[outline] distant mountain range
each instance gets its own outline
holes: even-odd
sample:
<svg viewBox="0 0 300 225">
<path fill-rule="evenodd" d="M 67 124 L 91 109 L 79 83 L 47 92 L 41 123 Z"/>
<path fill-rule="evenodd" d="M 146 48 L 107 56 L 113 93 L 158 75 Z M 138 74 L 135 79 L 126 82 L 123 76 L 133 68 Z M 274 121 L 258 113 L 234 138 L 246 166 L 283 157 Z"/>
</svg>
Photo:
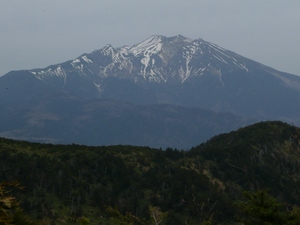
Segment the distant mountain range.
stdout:
<svg viewBox="0 0 300 225">
<path fill-rule="evenodd" d="M 190 147 L 196 143 L 195 139 L 202 141 L 221 132 L 226 132 L 259 120 L 282 120 L 299 125 L 300 100 L 300 77 L 278 71 L 201 39 L 192 40 L 182 36 L 167 37 L 156 35 L 136 45 L 115 48 L 110 45 L 72 60 L 45 68 L 10 72 L 0 78 L 1 136 L 29 140 L 64 143 L 72 142 L 97 145 L 123 143 L 155 146 Z"/>
</svg>

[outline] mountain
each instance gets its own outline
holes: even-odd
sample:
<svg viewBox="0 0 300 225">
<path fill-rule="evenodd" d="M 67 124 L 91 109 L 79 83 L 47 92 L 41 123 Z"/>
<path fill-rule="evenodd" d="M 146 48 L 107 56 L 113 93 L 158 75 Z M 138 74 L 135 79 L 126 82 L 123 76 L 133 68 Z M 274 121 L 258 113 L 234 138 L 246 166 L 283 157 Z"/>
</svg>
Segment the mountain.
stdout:
<svg viewBox="0 0 300 225">
<path fill-rule="evenodd" d="M 91 224 L 154 224 L 153 211 L 159 215 L 163 215 L 161 224 L 206 224 L 232 224 L 237 224 L 242 219 L 246 219 L 257 222 L 275 219 L 275 224 L 281 219 L 286 220 L 297 220 L 293 223 L 280 222 L 280 224 L 299 224 L 299 208 L 300 194 L 298 190 L 300 183 L 299 175 L 300 145 L 300 129 L 282 122 L 273 121 L 254 124 L 229 133 L 218 135 L 188 151 L 177 151 L 169 148 L 165 151 L 151 148 L 125 145 L 89 147 L 80 145 L 59 145 L 32 143 L 17 141 L 0 138 L 0 154 L 1 158 L 0 177 L 2 181 L 18 180 L 25 188 L 21 191 L 9 192 L 16 196 L 25 212 L 34 218 L 42 220 L 47 224 L 64 222 L 68 225 L 67 219 L 76 219 L 89 218 Z M 248 210 L 243 214 L 243 206 L 248 206 Z M 269 190 L 268 194 L 262 194 L 262 190 Z M 245 191 L 250 192 L 243 197 Z"/>
<path fill-rule="evenodd" d="M 151 37 L 140 43 L 132 46 L 126 46 L 115 48 L 110 45 L 88 54 L 84 54 L 72 60 L 45 68 L 22 71 L 12 71 L 0 78 L 0 104 L 3 115 L 23 114 L 15 119 L 25 122 L 21 117 L 28 118 L 27 113 L 32 109 L 38 110 L 41 102 L 54 100 L 56 95 L 58 103 L 62 92 L 70 97 L 67 98 L 88 102 L 98 99 L 112 100 L 121 102 L 125 101 L 137 105 L 148 105 L 163 104 L 202 109 L 223 113 L 233 113 L 242 117 L 250 117 L 255 120 L 268 120 L 275 119 L 300 124 L 298 113 L 300 109 L 300 83 L 300 77 L 278 71 L 201 39 L 192 40 L 183 36 L 167 37 L 157 35 Z M 25 124 L 13 128 L 9 125 L 3 126 L 2 133 L 24 130 Z"/>
<path fill-rule="evenodd" d="M 25 140 L 36 142 L 59 143 L 69 144 L 73 143 L 91 145 L 96 145 L 129 144 L 139 146 L 148 146 L 160 148 L 165 148 L 170 147 L 182 149 L 187 149 L 209 139 L 211 136 L 233 130 L 250 123 L 253 121 L 228 113 L 217 113 L 208 110 L 163 104 L 147 105 L 136 105 L 131 103 L 119 101 L 103 99 L 99 99 L 86 101 L 64 92 L 49 96 L 27 106 L 9 107 L 0 109 L 0 136 L 14 139 Z"/>
</svg>

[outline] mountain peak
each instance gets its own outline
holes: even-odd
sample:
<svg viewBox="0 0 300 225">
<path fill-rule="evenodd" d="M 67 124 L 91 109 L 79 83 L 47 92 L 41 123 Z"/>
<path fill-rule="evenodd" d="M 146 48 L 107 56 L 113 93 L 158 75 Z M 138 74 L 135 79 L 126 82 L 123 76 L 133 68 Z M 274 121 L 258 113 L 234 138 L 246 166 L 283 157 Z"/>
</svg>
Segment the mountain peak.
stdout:
<svg viewBox="0 0 300 225">
<path fill-rule="evenodd" d="M 168 38 L 169 39 L 175 42 L 192 42 L 193 40 L 184 36 L 180 34 L 179 35 Z"/>
<path fill-rule="evenodd" d="M 166 38 L 160 35 L 154 35 L 140 43 L 132 46 L 129 50 L 129 52 L 134 54 L 136 56 L 142 54 L 140 53 L 149 54 L 147 53 L 151 54 L 159 52 L 161 50 L 163 39 Z"/>
<path fill-rule="evenodd" d="M 154 35 L 143 41 L 132 46 L 127 46 L 116 48 L 109 44 L 100 49 L 70 62 L 70 67 L 63 66 L 57 73 L 64 77 L 67 72 L 72 68 L 70 72 L 75 71 L 82 76 L 88 76 L 92 75 L 94 79 L 103 79 L 107 77 L 111 77 L 126 78 L 134 82 L 145 81 L 154 82 L 158 83 L 171 81 L 184 83 L 189 79 L 193 77 L 199 77 L 205 74 L 210 74 L 218 76 L 223 87 L 222 72 L 229 70 L 233 71 L 241 69 L 247 71 L 246 63 L 248 59 L 226 50 L 214 44 L 207 42 L 200 38 L 194 40 L 179 34 L 175 36 L 169 37 L 161 35 Z M 44 70 L 42 72 L 34 71 L 35 75 L 40 79 L 50 77 L 54 74 Z M 40 74 L 44 75 L 41 78 Z"/>
</svg>

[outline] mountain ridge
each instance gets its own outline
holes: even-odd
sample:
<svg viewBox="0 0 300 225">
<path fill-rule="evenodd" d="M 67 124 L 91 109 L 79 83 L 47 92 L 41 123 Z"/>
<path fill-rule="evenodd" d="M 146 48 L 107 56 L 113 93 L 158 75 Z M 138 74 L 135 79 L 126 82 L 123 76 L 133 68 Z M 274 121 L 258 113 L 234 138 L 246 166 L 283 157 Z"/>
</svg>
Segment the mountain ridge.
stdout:
<svg viewBox="0 0 300 225">
<path fill-rule="evenodd" d="M 284 221 L 290 220 L 283 216 L 283 212 L 291 213 L 295 222 L 282 224 L 299 224 L 299 206 L 300 194 L 298 190 L 300 183 L 299 173 L 300 147 L 300 128 L 277 121 L 269 121 L 254 124 L 229 133 L 220 134 L 197 146 L 189 151 L 181 151 L 169 148 L 164 151 L 152 148 L 127 145 L 119 145 L 91 147 L 73 144 L 69 145 L 60 145 L 31 143 L 0 138 L 0 154 L 2 161 L 0 169 L 0 178 L 5 181 L 18 180 L 25 189 L 17 192 L 9 192 L 16 196 L 25 212 L 35 219 L 43 219 L 49 223 L 59 223 L 68 216 L 74 218 L 89 218 L 90 223 L 118 224 L 118 220 L 125 224 L 134 224 L 128 218 L 142 218 L 146 220 L 138 220 L 135 224 L 148 225 L 154 223 L 149 210 L 155 208 L 157 212 L 166 213 L 161 224 L 240 224 L 242 218 L 252 222 L 254 217 L 257 221 L 268 221 L 272 218 L 277 222 L 280 214 Z M 270 191 L 264 196 L 257 196 L 251 199 L 254 204 L 243 197 L 244 191 L 253 194 L 266 189 Z M 262 214 L 256 214 L 252 207 L 245 213 L 237 203 L 241 201 L 246 202 Z M 275 209 L 269 204 L 268 196 L 272 196 L 277 203 Z M 110 206 L 116 213 L 109 213 Z M 134 215 L 125 219 L 125 215 Z M 65 224 L 73 224 L 68 222 L 64 220 Z M 268 204 L 257 204 L 261 202 Z"/>
<path fill-rule="evenodd" d="M 278 71 L 200 38 L 194 40 L 181 36 L 167 37 L 160 35 L 155 35 L 135 45 L 115 48 L 109 45 L 90 53 L 86 53 L 74 59 L 58 64 L 49 66 L 45 68 L 10 72 L 0 78 L 0 106 L 3 113 L 3 127 L 2 132 L 17 132 L 27 130 L 29 122 L 33 115 L 31 109 L 40 110 L 41 102 L 49 102 L 55 107 L 59 107 L 57 118 L 66 118 L 65 122 L 61 121 L 65 126 L 79 129 L 72 119 L 68 120 L 65 112 L 70 112 L 64 106 L 65 102 L 63 93 L 70 97 L 70 106 L 78 101 L 84 106 L 86 102 L 107 99 L 112 101 L 125 102 L 138 106 L 136 110 L 143 115 L 141 106 L 158 105 L 173 105 L 175 111 L 180 109 L 174 106 L 184 107 L 187 114 L 193 108 L 208 110 L 212 113 L 229 113 L 234 114 L 241 118 L 248 118 L 248 121 L 280 120 L 299 125 L 300 100 L 300 77 L 290 74 Z M 185 120 L 182 113 L 181 121 L 184 126 L 193 122 Z M 98 137 L 105 136 L 105 131 L 95 127 L 96 132 L 101 130 Z M 54 110 L 48 106 L 42 111 L 46 114 Z M 4 121 L 20 121 L 19 125 L 13 122 L 14 126 Z M 101 115 L 93 114 L 93 120 L 97 121 Z M 56 124 L 54 120 L 50 120 L 48 125 L 52 127 Z M 173 125 L 169 124 L 164 130 L 169 130 Z M 165 132 L 165 138 L 171 140 L 170 136 Z M 174 146 L 171 141 L 165 145 Z M 155 130 L 151 135 L 151 138 L 155 137 Z M 233 122 L 239 124 L 239 118 Z M 118 133 L 118 128 L 111 133 Z M 11 116 L 17 114 L 17 119 Z M 88 124 L 81 124 L 84 128 Z M 184 132 L 184 129 L 177 133 Z M 166 121 L 166 117 L 161 121 Z M 237 127 L 233 124 L 232 128 Z"/>
<path fill-rule="evenodd" d="M 172 65 L 182 61 L 186 61 L 182 65 L 171 72 L 172 73 L 176 73 L 177 78 L 183 83 L 190 75 L 203 74 L 203 71 L 207 69 L 215 70 L 215 73 L 221 73 L 215 66 L 211 66 L 210 59 L 204 58 L 207 63 L 206 65 L 202 64 L 202 68 L 198 68 L 194 71 L 188 64 L 193 63 L 193 57 L 200 57 L 207 52 L 212 53 L 212 56 L 224 64 L 229 64 L 224 58 L 230 59 L 230 63 L 240 69 L 247 70 L 245 62 L 239 62 L 236 58 L 240 58 L 242 57 L 236 54 L 235 58 L 227 55 L 224 52 L 229 51 L 209 42 L 207 42 L 200 38 L 194 40 L 186 38 L 182 36 L 176 36 L 168 38 L 161 35 L 154 35 L 140 43 L 132 46 L 131 47 L 127 46 L 115 48 L 111 45 L 107 45 L 101 49 L 92 52 L 88 54 L 84 54 L 74 59 L 61 64 L 57 64 L 55 69 L 47 67 L 45 70 L 37 69 L 29 71 L 42 80 L 47 74 L 59 76 L 66 78 L 65 70 L 61 68 L 61 65 L 66 63 L 71 64 L 74 70 L 78 70 L 83 74 L 90 72 L 93 75 L 104 77 L 108 76 L 108 72 L 113 70 L 115 65 L 127 73 L 132 74 L 132 67 L 138 67 L 135 72 L 140 76 L 134 76 L 133 80 L 137 81 L 142 78 L 151 82 L 166 82 L 169 78 L 175 75 L 167 76 L 159 70 L 159 67 L 166 66 L 163 64 L 168 64 L 170 59 L 179 52 L 183 57 L 174 62 L 170 62 Z M 91 70 L 92 66 L 89 64 L 94 64 L 101 55 L 102 59 L 103 59 L 99 66 L 98 71 Z M 138 60 L 132 61 L 132 57 L 136 57 Z M 155 61 L 158 65 L 156 68 Z"/>
</svg>

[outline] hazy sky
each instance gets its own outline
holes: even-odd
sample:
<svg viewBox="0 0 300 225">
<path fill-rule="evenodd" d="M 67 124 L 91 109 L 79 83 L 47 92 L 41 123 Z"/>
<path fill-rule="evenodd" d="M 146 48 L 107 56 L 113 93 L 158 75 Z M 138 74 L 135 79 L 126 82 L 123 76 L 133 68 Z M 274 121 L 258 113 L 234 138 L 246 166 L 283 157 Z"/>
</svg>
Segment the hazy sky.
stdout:
<svg viewBox="0 0 300 225">
<path fill-rule="evenodd" d="M 65 0 L 0 0 L 0 76 L 12 70 L 41 68 L 73 59 L 84 53 L 88 53 L 101 48 L 110 43 L 115 47 L 120 47 L 124 45 L 132 45 L 140 42 L 155 34 L 160 34 L 166 36 L 173 36 L 179 34 L 193 39 L 200 38 L 214 43 L 220 46 L 279 70 L 300 75 L 300 0 L 294 0 L 193 0 Z"/>
</svg>

